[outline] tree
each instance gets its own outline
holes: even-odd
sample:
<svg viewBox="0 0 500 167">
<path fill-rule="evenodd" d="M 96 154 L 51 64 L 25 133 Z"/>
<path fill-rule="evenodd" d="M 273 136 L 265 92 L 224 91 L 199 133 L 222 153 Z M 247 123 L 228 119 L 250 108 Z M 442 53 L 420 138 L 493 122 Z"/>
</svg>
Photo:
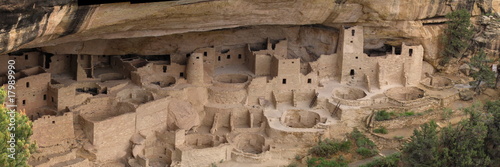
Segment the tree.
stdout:
<svg viewBox="0 0 500 167">
<path fill-rule="evenodd" d="M 414 131 L 413 136 L 411 136 L 411 142 L 407 143 L 403 146 L 403 152 L 405 153 L 404 158 L 405 163 L 411 166 L 436 166 L 438 159 L 438 148 L 439 144 L 437 128 L 437 124 L 433 121 L 429 122 L 431 123 L 426 123 L 420 126 L 420 130 L 416 129 Z"/>
<path fill-rule="evenodd" d="M 485 52 L 481 49 L 478 54 L 472 57 L 470 62 L 469 64 L 472 68 L 473 69 L 471 75 L 474 79 L 475 88 L 476 92 L 481 93 L 480 89 L 479 89 L 482 82 L 485 82 L 487 86 L 492 86 L 494 83 L 495 77 L 495 73 L 489 68 L 488 63 L 489 63 L 493 62 L 487 58 Z"/>
<path fill-rule="evenodd" d="M 484 112 L 484 110 L 493 109 L 500 114 L 500 102 L 488 104 L 483 109 L 477 104 L 463 110 L 470 116 L 469 119 L 461 121 L 459 124 L 452 126 L 450 125 L 439 130 L 437 128 L 437 124 L 432 121 L 421 126 L 420 130 L 415 130 L 410 142 L 404 144 L 403 151 L 403 157 L 402 159 L 406 166 L 434 166 L 438 167 L 445 166 L 488 166 L 492 164 L 491 157 L 500 153 L 499 147 L 500 141 L 498 140 L 500 137 L 497 126 L 494 134 L 490 129 L 494 129 L 496 123 L 491 114 Z"/>
<path fill-rule="evenodd" d="M 438 163 L 439 166 L 487 166 L 491 164 L 491 158 L 486 154 L 485 145 L 485 139 L 488 132 L 486 124 L 491 121 L 491 116 L 484 114 L 476 104 L 463 110 L 470 115 L 470 119 L 461 122 L 455 126 L 447 126 L 441 130 L 440 155 Z"/>
<path fill-rule="evenodd" d="M 500 162 L 500 101 L 493 101 L 491 102 L 486 102 L 484 108 L 488 114 L 492 115 L 492 121 L 487 122 L 488 133 L 486 138 L 485 139 L 485 144 L 486 150 L 490 157 L 494 158 L 494 162 Z"/>
<path fill-rule="evenodd" d="M 0 105 L 0 166 L 24 167 L 29 166 L 26 161 L 30 158 L 31 153 L 35 151 L 36 145 L 30 142 L 30 137 L 32 134 L 32 125 L 28 118 L 25 114 L 10 110 L 6 108 L 2 105 Z M 6 93 L 1 87 L 0 92 L 1 96 L 5 97 Z"/>
<path fill-rule="evenodd" d="M 472 41 L 473 33 L 473 27 L 470 21 L 471 16 L 468 10 L 462 9 L 461 10 L 457 10 L 450 13 L 446 15 L 446 18 L 450 20 L 447 22 L 448 26 L 444 31 L 443 41 L 444 49 L 442 53 L 444 58 L 442 63 L 446 64 L 452 57 L 461 58 L 464 53 L 468 49 L 470 45 L 470 41 Z"/>
</svg>

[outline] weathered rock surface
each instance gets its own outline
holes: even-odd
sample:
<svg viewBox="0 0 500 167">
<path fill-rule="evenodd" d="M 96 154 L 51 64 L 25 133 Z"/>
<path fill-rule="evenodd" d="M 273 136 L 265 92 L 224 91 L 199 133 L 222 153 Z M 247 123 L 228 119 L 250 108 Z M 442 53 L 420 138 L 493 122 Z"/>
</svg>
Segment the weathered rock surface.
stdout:
<svg viewBox="0 0 500 167">
<path fill-rule="evenodd" d="M 199 32 L 248 26 L 269 25 L 322 25 L 328 27 L 338 27 L 344 24 L 353 24 L 365 26 L 365 37 L 367 41 L 376 40 L 375 44 L 388 43 L 399 43 L 404 39 L 422 43 L 426 51 L 425 59 L 434 65 L 437 54 L 438 35 L 443 27 L 443 16 L 460 5 L 465 5 L 476 15 L 482 11 L 489 12 L 498 8 L 498 0 L 486 0 L 481 3 L 473 4 L 466 4 L 464 0 L 455 1 L 419 0 L 396 0 L 392 1 L 380 0 L 244 0 L 219 1 L 185 0 L 170 2 L 144 3 L 139 4 L 119 3 L 84 6 L 77 6 L 75 0 L 59 0 L 47 2 L 40 0 L 17 1 L 10 0 L 0 2 L 0 13 L 5 14 L 5 20 L 0 22 L 0 53 L 5 53 L 22 48 L 50 46 L 79 41 L 87 41 L 99 39 L 114 39 L 152 37 L 157 37 L 190 32 Z"/>
</svg>

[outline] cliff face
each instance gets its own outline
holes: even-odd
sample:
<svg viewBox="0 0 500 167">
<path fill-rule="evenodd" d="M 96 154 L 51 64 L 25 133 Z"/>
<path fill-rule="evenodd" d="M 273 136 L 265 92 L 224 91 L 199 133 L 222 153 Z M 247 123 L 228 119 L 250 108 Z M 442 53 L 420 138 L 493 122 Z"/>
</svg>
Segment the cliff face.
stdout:
<svg viewBox="0 0 500 167">
<path fill-rule="evenodd" d="M 229 1 L 215 0 L 185 0 L 170 2 L 144 3 L 140 4 L 119 3 L 84 6 L 76 6 L 76 0 L 57 0 L 53 1 L 31 0 L 24 1 L 9 0 L 0 2 L 0 12 L 3 18 L 0 22 L 0 53 L 5 53 L 22 48 L 42 47 L 83 41 L 96 40 L 150 37 L 156 37 L 193 32 L 200 32 L 249 26 L 272 25 L 285 25 L 289 26 L 310 25 L 321 25 L 327 27 L 337 28 L 341 25 L 365 25 L 365 36 L 367 43 L 367 47 L 377 47 L 387 43 L 400 43 L 403 39 L 423 44 L 426 50 L 425 58 L 431 62 L 436 59 L 438 42 L 437 37 L 444 25 L 443 15 L 462 5 L 471 10 L 474 15 L 500 8 L 498 0 L 485 0 L 475 3 L 468 3 L 464 0 L 453 1 L 445 0 L 301 0 L 233 0 Z"/>
</svg>

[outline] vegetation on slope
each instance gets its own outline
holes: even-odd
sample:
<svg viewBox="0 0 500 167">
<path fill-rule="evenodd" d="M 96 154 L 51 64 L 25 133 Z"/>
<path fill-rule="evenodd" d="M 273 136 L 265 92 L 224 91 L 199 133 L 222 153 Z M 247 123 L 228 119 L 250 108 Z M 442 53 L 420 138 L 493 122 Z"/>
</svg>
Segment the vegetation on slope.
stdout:
<svg viewBox="0 0 500 167">
<path fill-rule="evenodd" d="M 366 158 L 374 156 L 378 153 L 375 143 L 368 138 L 358 130 L 354 129 L 350 134 L 346 141 L 335 141 L 328 139 L 319 142 L 318 145 L 312 147 L 309 151 L 313 156 L 313 157 L 308 158 L 306 162 L 308 166 L 313 167 L 343 167 L 347 166 L 349 162 L 353 160 Z"/>
<path fill-rule="evenodd" d="M 492 162 L 500 162 L 500 101 L 488 102 L 482 107 L 475 105 L 463 110 L 470 115 L 470 118 L 459 123 L 458 125 L 445 127 L 438 131 L 438 126 L 433 122 L 422 125 L 420 130 L 415 130 L 410 142 L 404 145 L 403 154 L 403 159 L 406 166 L 416 166 L 420 165 L 429 166 L 485 166 L 496 165 Z"/>
</svg>

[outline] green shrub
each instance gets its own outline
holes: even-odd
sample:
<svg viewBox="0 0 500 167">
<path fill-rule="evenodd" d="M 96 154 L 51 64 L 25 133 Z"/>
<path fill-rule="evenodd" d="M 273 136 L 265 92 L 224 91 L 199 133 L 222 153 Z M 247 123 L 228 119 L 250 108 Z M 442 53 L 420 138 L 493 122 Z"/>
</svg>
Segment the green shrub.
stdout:
<svg viewBox="0 0 500 167">
<path fill-rule="evenodd" d="M 396 153 L 389 155 L 383 158 L 376 158 L 375 160 L 363 165 L 359 166 L 360 167 L 397 167 L 399 162 L 401 161 L 401 153 Z"/>
<path fill-rule="evenodd" d="M 340 158 L 329 160 L 328 160 L 324 158 L 313 158 L 315 157 L 308 159 L 306 162 L 308 167 L 346 167 L 348 166 L 348 162 L 343 159 L 344 158 Z"/>
<path fill-rule="evenodd" d="M 310 149 L 310 153 L 311 153 L 317 156 L 323 157 L 327 157 L 336 153 L 340 151 L 342 151 L 344 152 L 349 150 L 351 146 L 351 142 L 350 141 L 336 142 L 329 140 L 331 139 L 327 139 L 323 141 L 320 141 L 318 144 Z"/>
<path fill-rule="evenodd" d="M 374 142 L 369 139 L 356 128 L 355 127 L 351 133 L 351 137 L 355 140 L 357 146 L 359 147 L 363 147 L 372 148 L 376 146 Z"/>
<path fill-rule="evenodd" d="M 391 113 L 386 111 L 387 110 L 380 110 L 382 111 L 377 111 L 375 116 L 375 120 L 378 121 L 390 120 L 391 118 L 392 113 L 391 115 Z"/>
<path fill-rule="evenodd" d="M 294 163 L 289 164 L 287 167 L 298 167 L 298 164 L 294 162 Z"/>
<path fill-rule="evenodd" d="M 399 140 L 404 139 L 404 136 L 394 136 L 394 139 Z"/>
<path fill-rule="evenodd" d="M 378 153 L 376 150 L 369 149 L 364 147 L 361 147 L 356 150 L 357 153 L 365 158 L 374 156 L 375 155 Z"/>
<path fill-rule="evenodd" d="M 415 112 L 413 111 L 407 111 L 403 113 L 403 116 L 411 116 L 415 115 Z"/>
<path fill-rule="evenodd" d="M 450 118 L 453 113 L 453 110 L 449 108 L 446 108 L 442 110 L 442 115 L 441 113 L 442 119 L 446 119 Z"/>
<path fill-rule="evenodd" d="M 374 133 L 387 134 L 388 132 L 388 130 L 384 127 L 380 127 L 378 128 L 373 130 Z"/>
</svg>

